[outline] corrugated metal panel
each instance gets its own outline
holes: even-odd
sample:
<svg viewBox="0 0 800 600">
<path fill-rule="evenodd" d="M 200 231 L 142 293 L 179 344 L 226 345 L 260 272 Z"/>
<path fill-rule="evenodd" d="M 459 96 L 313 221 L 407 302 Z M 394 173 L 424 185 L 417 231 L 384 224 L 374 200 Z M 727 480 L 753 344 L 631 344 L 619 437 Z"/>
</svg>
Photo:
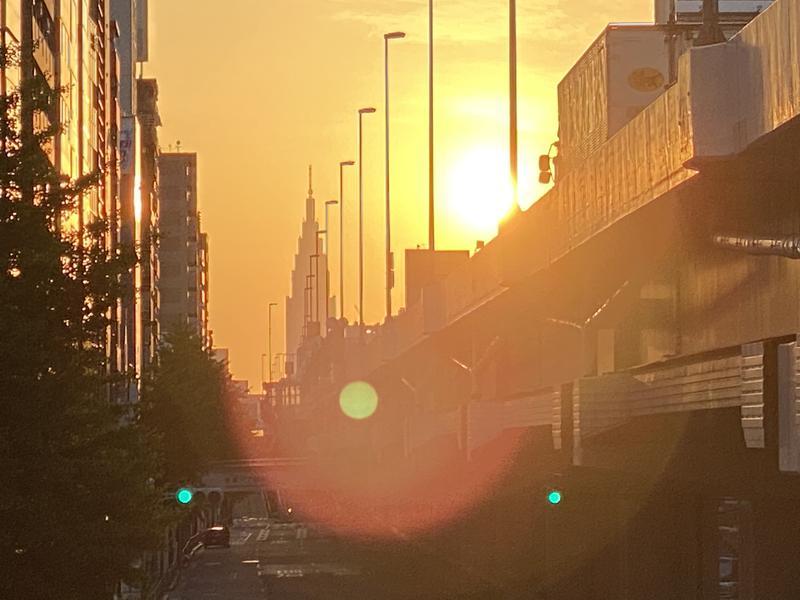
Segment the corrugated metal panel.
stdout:
<svg viewBox="0 0 800 600">
<path fill-rule="evenodd" d="M 554 399 L 561 395 L 552 389 L 541 393 L 511 400 L 496 402 L 480 402 L 471 404 L 469 412 L 469 430 L 470 448 L 474 449 L 496 438 L 504 431 L 509 429 L 526 428 L 552 425 L 552 408 Z"/>
<path fill-rule="evenodd" d="M 741 374 L 741 420 L 746 446 L 750 448 L 764 448 L 764 383 L 763 360 L 764 349 L 762 343 L 755 343 L 742 346 Z"/>
<path fill-rule="evenodd" d="M 779 410 L 779 466 L 781 471 L 788 472 L 800 472 L 800 348 L 796 342 L 780 345 L 778 350 L 779 380 L 778 390 Z"/>
<path fill-rule="evenodd" d="M 764 443 L 763 420 L 763 343 L 743 345 L 741 355 L 697 361 L 693 363 L 671 366 L 655 366 L 650 370 L 583 378 L 576 383 L 573 399 L 573 415 L 575 464 L 579 464 L 582 440 L 621 424 L 630 418 L 658 414 L 715 409 L 740 406 L 742 427 L 747 448 L 762 448 Z M 800 424 L 800 407 L 797 420 Z"/>
</svg>

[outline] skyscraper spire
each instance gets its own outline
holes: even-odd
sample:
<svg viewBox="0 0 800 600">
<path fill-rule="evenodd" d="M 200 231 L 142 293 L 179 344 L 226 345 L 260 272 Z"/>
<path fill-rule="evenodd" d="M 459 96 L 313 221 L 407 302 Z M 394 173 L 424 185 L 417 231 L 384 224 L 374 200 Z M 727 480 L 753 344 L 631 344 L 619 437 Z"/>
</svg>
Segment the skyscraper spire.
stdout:
<svg viewBox="0 0 800 600">
<path fill-rule="evenodd" d="M 315 201 L 313 197 L 312 172 L 312 165 L 308 165 L 308 195 L 306 201 L 306 220 L 312 223 L 315 219 Z"/>
</svg>

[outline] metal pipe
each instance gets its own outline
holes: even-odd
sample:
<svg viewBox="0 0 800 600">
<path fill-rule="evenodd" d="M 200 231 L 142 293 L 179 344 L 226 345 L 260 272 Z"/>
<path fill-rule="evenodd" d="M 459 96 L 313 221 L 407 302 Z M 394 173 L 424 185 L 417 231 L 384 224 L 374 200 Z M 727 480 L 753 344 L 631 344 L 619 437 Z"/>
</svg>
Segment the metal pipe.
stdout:
<svg viewBox="0 0 800 600">
<path fill-rule="evenodd" d="M 743 251 L 749 254 L 757 255 L 778 256 L 793 259 L 800 259 L 800 237 L 796 236 L 792 236 L 779 238 L 761 238 L 750 236 L 737 236 L 715 235 L 713 239 L 715 245 L 727 249 Z"/>
</svg>

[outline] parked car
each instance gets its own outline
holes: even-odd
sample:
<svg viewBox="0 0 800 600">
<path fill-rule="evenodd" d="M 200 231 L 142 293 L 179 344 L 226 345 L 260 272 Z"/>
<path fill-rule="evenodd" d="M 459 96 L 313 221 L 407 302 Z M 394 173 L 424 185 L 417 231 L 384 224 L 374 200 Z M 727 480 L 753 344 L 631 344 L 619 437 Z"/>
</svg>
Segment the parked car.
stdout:
<svg viewBox="0 0 800 600">
<path fill-rule="evenodd" d="M 230 547 L 230 533 L 228 528 L 223 525 L 217 525 L 204 530 L 202 538 L 203 543 L 206 547 L 215 546 Z"/>
</svg>

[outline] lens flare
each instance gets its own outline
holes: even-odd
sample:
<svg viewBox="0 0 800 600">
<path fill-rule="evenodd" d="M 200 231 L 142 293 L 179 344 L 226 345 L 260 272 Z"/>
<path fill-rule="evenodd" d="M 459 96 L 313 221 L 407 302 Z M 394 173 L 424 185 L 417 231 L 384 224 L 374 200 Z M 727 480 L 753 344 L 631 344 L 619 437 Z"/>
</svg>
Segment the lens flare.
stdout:
<svg viewBox="0 0 800 600">
<path fill-rule="evenodd" d="M 346 385 L 342 390 L 339 397 L 340 408 L 345 415 L 355 420 L 363 420 L 372 416 L 376 411 L 378 404 L 378 395 L 374 387 L 367 382 L 357 381 Z"/>
</svg>

